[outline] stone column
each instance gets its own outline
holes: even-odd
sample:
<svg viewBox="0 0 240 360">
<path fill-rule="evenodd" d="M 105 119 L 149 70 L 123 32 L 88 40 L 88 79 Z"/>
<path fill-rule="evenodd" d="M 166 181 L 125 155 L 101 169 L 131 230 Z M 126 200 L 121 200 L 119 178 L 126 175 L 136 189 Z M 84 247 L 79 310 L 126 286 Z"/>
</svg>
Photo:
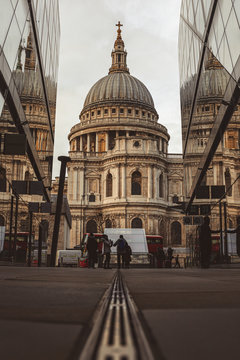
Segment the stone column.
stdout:
<svg viewBox="0 0 240 360">
<path fill-rule="evenodd" d="M 77 198 L 77 168 L 74 168 L 73 171 L 73 200 L 75 200 L 76 202 Z"/>
<path fill-rule="evenodd" d="M 122 167 L 122 198 L 124 198 L 125 200 L 126 196 L 126 164 L 123 164 Z"/>
<path fill-rule="evenodd" d="M 116 198 L 119 198 L 120 182 L 120 166 L 118 163 L 116 170 Z"/>
<path fill-rule="evenodd" d="M 82 153 L 83 149 L 83 141 L 82 136 L 78 137 L 80 138 L 79 142 L 80 140 L 80 149 L 79 149 Z"/>
<path fill-rule="evenodd" d="M 153 184 L 152 179 L 153 181 L 152 172 L 152 166 L 149 166 L 148 169 L 148 198 L 151 199 L 152 197 L 152 190 L 153 186 L 152 186 Z"/>
<path fill-rule="evenodd" d="M 106 146 L 105 150 L 108 151 L 109 149 L 109 134 L 110 133 L 106 132 Z"/>
<path fill-rule="evenodd" d="M 164 192 L 164 199 L 167 200 L 168 200 L 168 181 L 167 174 L 165 173 L 163 174 L 164 188 L 163 186 Z"/>
<path fill-rule="evenodd" d="M 87 134 L 87 152 L 90 152 L 90 134 Z"/>
<path fill-rule="evenodd" d="M 98 142 L 98 134 L 96 131 L 96 135 L 95 146 L 95 151 L 97 154 L 98 150 L 98 145 L 99 147 Z"/>
<path fill-rule="evenodd" d="M 159 141 L 159 149 L 161 153 L 162 151 L 162 139 L 160 136 Z"/>
<path fill-rule="evenodd" d="M 81 200 L 84 193 L 84 169 L 85 168 L 81 167 L 79 173 L 79 189 L 80 201 L 83 201 Z"/>
</svg>

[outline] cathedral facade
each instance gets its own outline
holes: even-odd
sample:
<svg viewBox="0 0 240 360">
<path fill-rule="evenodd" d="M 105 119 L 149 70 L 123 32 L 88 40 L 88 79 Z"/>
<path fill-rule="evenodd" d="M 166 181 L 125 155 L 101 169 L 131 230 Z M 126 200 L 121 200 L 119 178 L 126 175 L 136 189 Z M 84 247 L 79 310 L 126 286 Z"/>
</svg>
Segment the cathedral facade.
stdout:
<svg viewBox="0 0 240 360">
<path fill-rule="evenodd" d="M 68 187 L 67 194 L 72 216 L 71 247 L 79 243 L 85 232 L 103 232 L 105 227 L 124 228 L 144 228 L 147 234 L 163 235 L 165 245 L 178 246 L 185 246 L 185 235 L 182 220 L 182 215 L 172 209 L 173 199 L 183 200 L 183 167 L 181 155 L 168 154 L 168 145 L 170 137 L 166 127 L 158 123 L 158 115 L 151 94 L 143 83 L 130 74 L 126 61 L 127 55 L 121 35 L 121 24 L 118 23 L 117 37 L 112 54 L 112 64 L 108 74 L 93 85 L 86 97 L 83 108 L 79 117 L 80 122 L 73 126 L 69 134 L 70 149 L 69 154 L 71 161 L 68 165 Z"/>
</svg>

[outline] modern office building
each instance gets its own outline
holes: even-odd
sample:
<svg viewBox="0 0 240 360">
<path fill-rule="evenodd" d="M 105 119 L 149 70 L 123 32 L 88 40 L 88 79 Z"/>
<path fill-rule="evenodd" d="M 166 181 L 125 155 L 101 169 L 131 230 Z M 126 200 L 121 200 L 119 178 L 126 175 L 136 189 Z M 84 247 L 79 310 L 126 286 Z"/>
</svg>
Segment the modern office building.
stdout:
<svg viewBox="0 0 240 360">
<path fill-rule="evenodd" d="M 70 149 L 69 154 L 71 161 L 68 165 L 68 199 L 73 219 L 73 223 L 71 235 L 71 247 L 79 243 L 84 232 L 103 232 L 105 227 L 126 228 L 145 228 L 146 234 L 163 235 L 165 245 L 180 246 L 185 246 L 185 235 L 182 223 L 182 215 L 170 208 L 174 197 L 182 201 L 182 156 L 168 153 L 169 134 L 166 127 L 158 122 L 158 115 L 150 92 L 142 82 L 131 75 L 127 66 L 125 46 L 121 34 L 120 23 L 118 23 L 117 37 L 112 53 L 112 65 L 109 69 L 109 73 L 94 84 L 87 95 L 79 117 L 80 121 L 72 128 L 69 135 Z"/>
<path fill-rule="evenodd" d="M 0 114 L 1 151 L 0 156 L 0 226 L 5 226 L 6 232 L 15 231 L 19 233 L 27 233 L 29 225 L 29 215 L 28 206 L 29 202 L 50 202 L 51 197 L 50 192 L 52 172 L 57 82 L 59 49 L 60 31 L 58 0 L 49 1 L 45 0 L 14 0 L 2 0 L 0 16 Z M 38 239 L 38 225 L 43 221 L 48 222 L 42 212 L 33 217 L 33 231 Z M 18 181 L 18 185 L 14 185 L 14 181 Z"/>
<path fill-rule="evenodd" d="M 240 152 L 240 90 L 239 86 L 240 74 L 240 1 L 224 0 L 182 0 L 179 34 L 179 58 L 183 149 L 184 177 L 184 193 L 189 209 L 190 204 L 209 204 L 213 207 L 219 199 L 219 194 L 210 191 L 209 199 L 199 199 L 202 186 L 225 186 L 227 193 L 224 199 L 227 210 L 227 227 L 236 227 L 237 219 L 240 214 L 240 180 L 238 179 L 240 172 L 239 156 Z M 217 205 L 212 209 L 212 225 L 217 229 L 220 225 Z"/>
</svg>

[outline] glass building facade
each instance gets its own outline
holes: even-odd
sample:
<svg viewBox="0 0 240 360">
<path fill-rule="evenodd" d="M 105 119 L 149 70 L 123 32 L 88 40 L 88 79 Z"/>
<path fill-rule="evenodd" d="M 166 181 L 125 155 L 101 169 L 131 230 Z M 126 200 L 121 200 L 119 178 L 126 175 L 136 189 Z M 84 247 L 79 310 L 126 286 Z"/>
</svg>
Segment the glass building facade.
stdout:
<svg viewBox="0 0 240 360">
<path fill-rule="evenodd" d="M 57 82 L 60 35 L 59 8 L 58 0 L 0 0 L 0 131 L 0 226 L 4 226 L 9 230 L 10 209 L 13 192 L 13 181 L 37 181 L 42 183 L 43 195 L 42 199 L 50 202 L 50 188 L 51 184 L 54 137 Z M 26 225 L 28 221 L 28 201 L 39 201 L 37 193 L 33 191 L 35 199 L 32 198 L 30 189 L 24 189 L 21 195 L 16 197 L 16 208 L 22 215 L 17 217 L 18 231 L 26 231 Z"/>
<path fill-rule="evenodd" d="M 236 170 L 240 146 L 240 120 L 239 101 L 240 91 L 239 87 L 240 73 L 240 0 L 182 0 L 179 33 L 179 60 L 181 104 L 182 130 L 185 179 L 185 195 L 190 204 L 194 199 L 200 185 L 226 185 L 232 173 Z M 232 155 L 227 165 L 224 160 L 227 153 Z M 218 160 L 218 166 L 213 165 Z"/>
</svg>

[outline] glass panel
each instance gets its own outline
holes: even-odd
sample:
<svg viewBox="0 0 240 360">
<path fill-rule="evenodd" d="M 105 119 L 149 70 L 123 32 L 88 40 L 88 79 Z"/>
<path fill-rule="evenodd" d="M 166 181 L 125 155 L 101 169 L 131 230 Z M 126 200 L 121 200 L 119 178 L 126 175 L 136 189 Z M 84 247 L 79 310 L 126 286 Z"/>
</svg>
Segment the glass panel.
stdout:
<svg viewBox="0 0 240 360">
<path fill-rule="evenodd" d="M 210 7 L 212 0 L 202 0 L 202 2 L 204 10 L 206 20 L 207 20 L 209 12 Z"/>
<path fill-rule="evenodd" d="M 216 40 L 215 31 L 214 26 L 212 26 L 209 34 L 208 41 L 208 47 L 216 57 L 218 50 L 218 48 Z"/>
<path fill-rule="evenodd" d="M 16 60 L 17 56 L 18 49 L 20 42 L 21 37 L 17 22 L 15 17 L 13 17 L 9 31 L 6 40 L 4 44 L 3 50 L 9 65 L 10 69 L 13 70 L 14 64 Z"/>
<path fill-rule="evenodd" d="M 229 16 L 232 6 L 232 1 L 230 0 L 219 0 L 218 2 L 221 12 L 223 20 L 224 25 L 226 25 L 227 21 L 228 21 Z"/>
<path fill-rule="evenodd" d="M 230 50 L 233 66 L 235 66 L 236 62 L 238 59 L 240 51 L 239 52 L 240 32 L 240 28 L 239 28 L 235 14 L 236 13 L 232 10 L 231 14 L 230 15 L 229 20 L 226 27 L 226 34 Z"/>
<path fill-rule="evenodd" d="M 217 5 L 213 21 L 213 26 L 214 26 L 216 41 L 218 46 L 219 46 L 223 35 L 224 29 L 222 18 L 219 8 L 219 6 Z"/>
<path fill-rule="evenodd" d="M 217 57 L 218 57 L 220 62 L 223 64 L 227 71 L 231 74 L 233 70 L 233 67 L 231 58 L 229 50 L 229 48 L 227 40 L 225 33 L 221 42 Z"/>
<path fill-rule="evenodd" d="M 234 7 L 238 23 L 238 24 L 240 28 L 240 1 L 238 0 L 234 2 Z"/>
<path fill-rule="evenodd" d="M 19 0 L 15 13 L 19 27 L 21 33 L 23 32 L 23 28 L 24 28 L 29 11 L 29 9 L 25 0 Z"/>
<path fill-rule="evenodd" d="M 12 17 L 14 12 L 11 3 L 10 4 L 9 0 L 0 0 L 0 9 L 4 9 L 4 11 L 1 11 L 0 14 L 0 22 L 1 26 L 0 37 L 0 45 L 2 46 L 4 43 L 7 33 Z"/>
<path fill-rule="evenodd" d="M 194 25 L 194 14 L 192 2 L 191 0 L 189 4 L 188 18 L 189 22 L 193 25 Z"/>
<path fill-rule="evenodd" d="M 202 35 L 203 35 L 205 28 L 205 23 L 203 14 L 202 9 L 201 3 L 199 1 L 196 13 L 196 17 L 195 20 L 197 31 Z"/>
<path fill-rule="evenodd" d="M 0 94 L 0 114 L 2 111 L 3 106 L 4 102 L 4 99 L 1 93 Z"/>
<path fill-rule="evenodd" d="M 18 1 L 19 0 L 11 0 L 12 5 L 15 10 L 16 5 Z"/>
</svg>

